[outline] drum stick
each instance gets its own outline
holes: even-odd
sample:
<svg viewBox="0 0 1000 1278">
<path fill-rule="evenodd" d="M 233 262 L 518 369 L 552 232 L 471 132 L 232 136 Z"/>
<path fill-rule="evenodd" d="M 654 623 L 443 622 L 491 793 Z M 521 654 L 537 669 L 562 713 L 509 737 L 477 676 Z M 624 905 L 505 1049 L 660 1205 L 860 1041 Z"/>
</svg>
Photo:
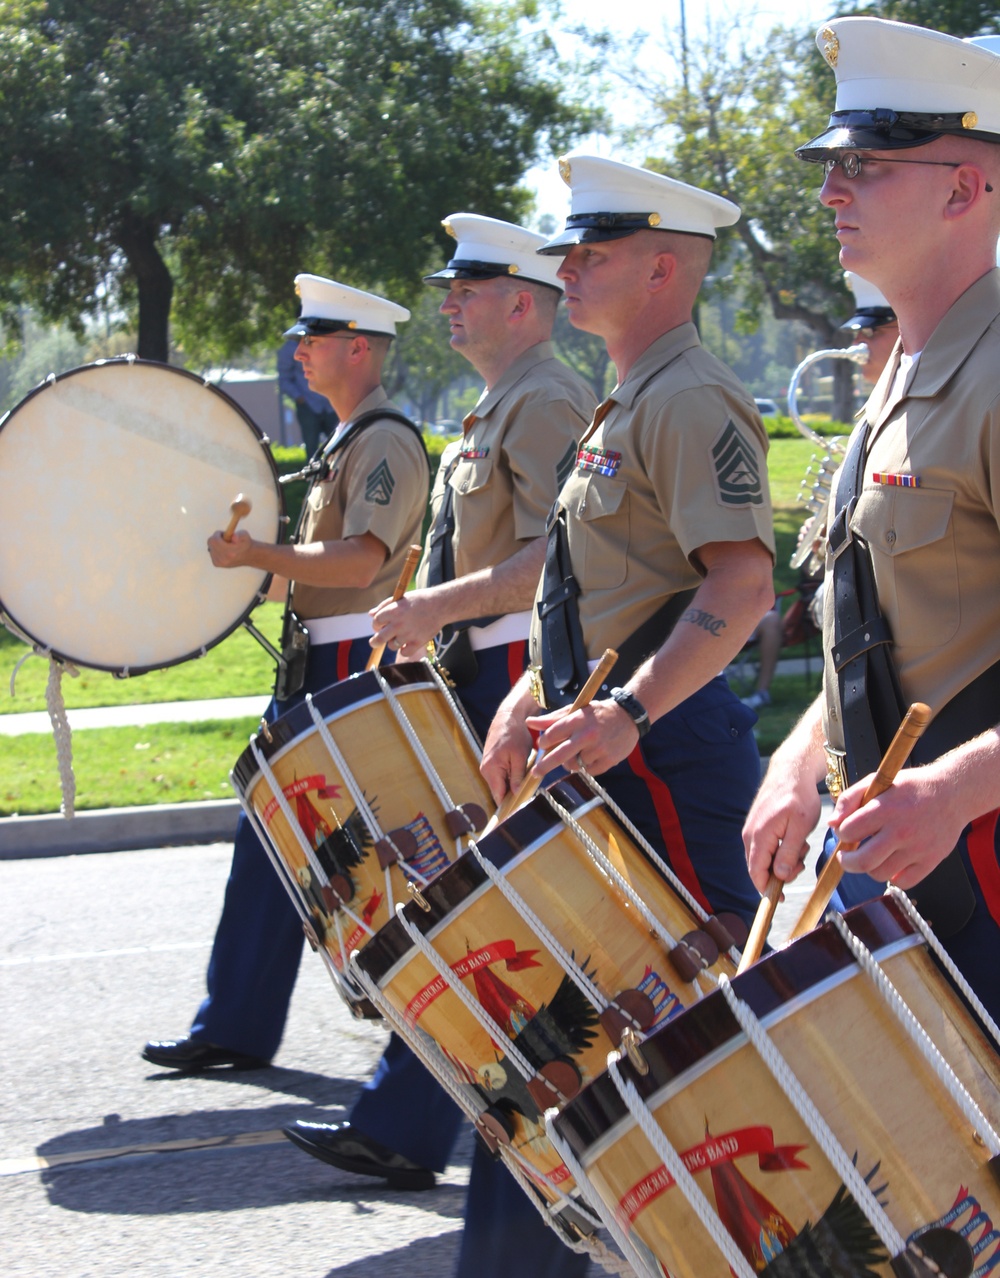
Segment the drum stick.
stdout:
<svg viewBox="0 0 1000 1278">
<path fill-rule="evenodd" d="M 929 706 L 918 702 L 911 705 L 885 754 L 873 779 L 865 791 L 862 806 L 889 789 L 898 773 L 931 720 L 931 712 Z M 854 851 L 859 845 L 854 842 L 839 841 L 819 877 L 811 895 L 789 935 L 790 940 L 798 939 L 817 926 L 844 872 L 839 853 L 843 851 Z"/>
<path fill-rule="evenodd" d="M 758 907 L 753 924 L 737 968 L 737 976 L 758 960 L 768 935 L 785 883 L 775 875 L 771 874 L 764 894 Z"/>
<path fill-rule="evenodd" d="M 234 501 L 230 503 L 231 519 L 222 535 L 225 542 L 231 542 L 238 523 L 252 511 L 252 503 L 241 492 Z"/>
<path fill-rule="evenodd" d="M 421 554 L 422 548 L 417 544 L 412 544 L 408 549 L 401 572 L 392 596 L 392 602 L 399 601 L 405 594 Z M 365 667 L 366 671 L 370 671 L 379 665 L 387 645 L 381 641 L 373 649 Z"/>
<path fill-rule="evenodd" d="M 528 759 L 528 770 L 517 790 L 507 794 L 483 833 L 488 833 L 515 811 L 526 804 L 533 797 L 540 785 L 542 778 L 531 771 L 532 764 L 538 759 L 536 754 Z M 617 660 L 618 652 L 608 647 L 570 708 L 570 712 L 584 708 L 594 697 Z"/>
</svg>

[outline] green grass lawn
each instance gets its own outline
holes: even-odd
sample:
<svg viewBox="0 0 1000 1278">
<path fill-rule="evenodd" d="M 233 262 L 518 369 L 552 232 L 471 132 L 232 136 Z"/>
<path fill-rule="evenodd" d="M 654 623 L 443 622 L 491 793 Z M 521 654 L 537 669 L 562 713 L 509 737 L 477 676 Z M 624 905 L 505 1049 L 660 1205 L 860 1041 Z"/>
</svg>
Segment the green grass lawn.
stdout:
<svg viewBox="0 0 1000 1278">
<path fill-rule="evenodd" d="M 72 736 L 79 809 L 180 802 L 232 796 L 227 774 L 256 726 L 254 720 L 79 731 Z M 273 687 L 274 662 L 242 627 L 199 660 L 121 681 L 104 672 L 82 669 L 78 678 L 63 677 L 63 696 L 68 708 L 140 704 L 265 694 Z M 60 799 L 55 747 L 50 733 L 0 739 L 0 816 L 58 811 Z M 798 573 L 787 566 L 805 515 L 795 501 L 810 458 L 818 449 L 802 438 L 772 440 L 769 461 L 777 543 L 776 590 L 793 587 Z M 27 648 L 0 626 L 0 714 L 44 710 L 48 662 L 31 656 L 18 671 L 13 699 L 8 692 L 9 676 Z M 763 753 L 769 753 L 782 739 L 818 688 L 815 672 L 808 689 L 804 677 L 774 680 L 771 705 L 761 712 L 757 735 Z M 275 643 L 280 631 L 281 605 L 270 603 L 255 610 L 254 622 Z"/>
</svg>

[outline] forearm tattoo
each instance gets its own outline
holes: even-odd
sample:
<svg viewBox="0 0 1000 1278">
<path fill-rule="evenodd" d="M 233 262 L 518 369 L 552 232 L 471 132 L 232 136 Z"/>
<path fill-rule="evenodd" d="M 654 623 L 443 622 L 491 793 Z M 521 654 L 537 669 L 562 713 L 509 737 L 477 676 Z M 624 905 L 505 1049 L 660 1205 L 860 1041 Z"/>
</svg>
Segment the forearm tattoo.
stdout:
<svg viewBox="0 0 1000 1278">
<path fill-rule="evenodd" d="M 681 621 L 694 625 L 704 630 L 708 633 L 716 637 L 720 636 L 727 624 L 724 618 L 715 616 L 701 609 L 691 608 L 682 614 Z"/>
</svg>

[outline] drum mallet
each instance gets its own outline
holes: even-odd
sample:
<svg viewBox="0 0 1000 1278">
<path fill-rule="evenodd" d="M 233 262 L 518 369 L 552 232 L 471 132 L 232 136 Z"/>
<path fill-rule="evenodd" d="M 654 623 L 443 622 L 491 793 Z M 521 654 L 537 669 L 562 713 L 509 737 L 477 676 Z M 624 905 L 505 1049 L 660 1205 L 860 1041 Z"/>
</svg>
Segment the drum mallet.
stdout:
<svg viewBox="0 0 1000 1278">
<path fill-rule="evenodd" d="M 230 505 L 231 515 L 230 521 L 222 535 L 224 541 L 231 542 L 239 521 L 249 515 L 252 509 L 252 503 L 241 492 Z"/>
<path fill-rule="evenodd" d="M 507 794 L 501 803 L 496 813 L 482 833 L 487 834 L 515 811 L 529 802 L 539 788 L 542 778 L 531 771 L 532 764 L 537 760 L 537 753 L 528 759 L 528 770 L 517 790 Z M 618 658 L 617 650 L 608 648 L 591 674 L 570 708 L 570 712 L 582 709 L 592 700 L 607 677 Z"/>
<path fill-rule="evenodd" d="M 906 714 L 863 797 L 861 807 L 889 788 L 931 719 L 931 710 L 924 703 L 913 703 Z M 789 936 L 789 940 L 799 939 L 817 925 L 844 873 L 838 852 L 856 850 L 858 843 L 838 841 L 837 845 L 823 869 L 810 897 Z M 757 960 L 767 936 L 777 904 L 785 883 L 772 874 L 757 912 L 752 929 L 738 967 L 738 974 Z"/>
<path fill-rule="evenodd" d="M 392 596 L 393 603 L 399 601 L 405 594 L 422 552 L 421 546 L 413 543 L 408 549 L 402 569 Z M 365 668 L 369 672 L 379 665 L 387 645 L 381 642 L 374 646 Z"/>
</svg>

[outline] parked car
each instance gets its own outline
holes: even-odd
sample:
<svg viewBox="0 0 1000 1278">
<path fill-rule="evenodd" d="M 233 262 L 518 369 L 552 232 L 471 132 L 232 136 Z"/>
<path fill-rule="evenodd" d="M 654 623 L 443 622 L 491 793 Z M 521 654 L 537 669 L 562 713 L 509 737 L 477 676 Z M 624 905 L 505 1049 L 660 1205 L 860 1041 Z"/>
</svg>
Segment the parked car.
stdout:
<svg viewBox="0 0 1000 1278">
<path fill-rule="evenodd" d="M 462 433 L 462 422 L 452 419 L 440 419 L 429 426 L 429 432 L 434 435 L 441 436 L 454 436 Z"/>
<path fill-rule="evenodd" d="M 780 411 L 775 400 L 768 398 L 756 398 L 755 401 L 757 408 L 762 417 L 773 416 L 778 416 Z"/>
</svg>

